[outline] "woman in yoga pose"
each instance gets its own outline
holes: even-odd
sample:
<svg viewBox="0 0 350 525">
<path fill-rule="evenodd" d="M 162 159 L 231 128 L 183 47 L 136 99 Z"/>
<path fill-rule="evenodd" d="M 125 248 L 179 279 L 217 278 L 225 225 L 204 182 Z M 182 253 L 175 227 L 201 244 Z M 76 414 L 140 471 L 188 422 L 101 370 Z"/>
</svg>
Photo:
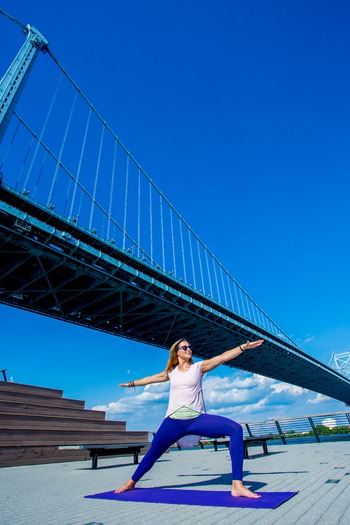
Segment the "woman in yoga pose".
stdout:
<svg viewBox="0 0 350 525">
<path fill-rule="evenodd" d="M 242 473 L 244 448 L 242 426 L 227 417 L 206 414 L 202 391 L 202 379 L 204 374 L 233 359 L 246 350 L 256 348 L 264 342 L 260 339 L 254 342 L 247 342 L 210 359 L 193 363 L 191 344 L 185 339 L 180 339 L 173 344 L 170 349 L 170 356 L 165 370 L 157 374 L 127 383 L 120 384 L 124 387 L 144 386 L 149 384 L 170 381 L 170 394 L 169 403 L 165 418 L 155 435 L 150 448 L 138 466 L 131 479 L 114 492 L 119 493 L 134 489 L 136 484 L 144 474 L 150 470 L 154 464 L 169 447 L 186 436 L 197 437 L 197 443 L 201 436 L 216 438 L 224 436 L 230 436 L 230 444 L 229 448 L 232 467 L 232 496 L 242 496 L 252 498 L 261 497 L 244 486 L 242 482 Z"/>
</svg>

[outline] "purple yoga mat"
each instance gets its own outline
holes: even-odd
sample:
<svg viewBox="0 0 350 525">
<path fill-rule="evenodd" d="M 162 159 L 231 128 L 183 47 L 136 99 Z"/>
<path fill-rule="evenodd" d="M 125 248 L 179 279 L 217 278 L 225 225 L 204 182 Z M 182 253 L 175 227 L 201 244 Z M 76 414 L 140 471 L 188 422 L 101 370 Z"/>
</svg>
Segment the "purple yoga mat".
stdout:
<svg viewBox="0 0 350 525">
<path fill-rule="evenodd" d="M 225 491 L 197 490 L 169 489 L 149 488 L 138 488 L 123 493 L 117 494 L 112 491 L 92 495 L 84 496 L 88 498 L 105 499 L 128 502 L 158 503 L 167 504 L 230 507 L 253 508 L 268 508 L 272 509 L 277 507 L 298 493 L 296 492 L 256 492 L 262 496 L 258 498 L 232 497 L 229 490 Z"/>
</svg>

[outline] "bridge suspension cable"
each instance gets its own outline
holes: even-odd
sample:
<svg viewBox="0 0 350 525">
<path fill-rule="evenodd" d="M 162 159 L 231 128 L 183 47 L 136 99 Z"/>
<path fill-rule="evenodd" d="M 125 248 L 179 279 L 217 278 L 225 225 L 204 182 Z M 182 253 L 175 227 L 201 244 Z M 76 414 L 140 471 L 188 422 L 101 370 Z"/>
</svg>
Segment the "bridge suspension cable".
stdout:
<svg viewBox="0 0 350 525">
<path fill-rule="evenodd" d="M 233 312 L 279 337 L 296 345 L 271 319 L 243 289 L 198 236 L 162 192 L 128 150 L 63 67 L 47 45 L 43 54 L 38 57 L 0 146 L 0 153 L 3 160 L 0 168 L 6 185 L 26 198 L 41 203 L 53 214 L 67 218 L 73 224 L 112 246 L 116 246 L 170 277 L 227 308 Z M 30 103 L 34 96 L 40 98 L 40 107 L 35 107 Z"/>
</svg>

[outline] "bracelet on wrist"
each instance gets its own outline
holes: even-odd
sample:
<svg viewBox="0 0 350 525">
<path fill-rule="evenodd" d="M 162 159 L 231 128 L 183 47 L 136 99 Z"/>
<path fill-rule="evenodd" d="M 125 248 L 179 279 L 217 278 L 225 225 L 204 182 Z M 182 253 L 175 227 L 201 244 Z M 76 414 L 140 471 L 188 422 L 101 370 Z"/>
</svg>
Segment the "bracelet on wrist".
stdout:
<svg viewBox="0 0 350 525">
<path fill-rule="evenodd" d="M 240 344 L 239 347 L 242 353 L 243 351 L 244 353 L 244 350 Z"/>
<path fill-rule="evenodd" d="M 135 381 L 133 381 L 135 380 L 131 381 L 128 383 L 128 387 L 135 387 Z"/>
</svg>

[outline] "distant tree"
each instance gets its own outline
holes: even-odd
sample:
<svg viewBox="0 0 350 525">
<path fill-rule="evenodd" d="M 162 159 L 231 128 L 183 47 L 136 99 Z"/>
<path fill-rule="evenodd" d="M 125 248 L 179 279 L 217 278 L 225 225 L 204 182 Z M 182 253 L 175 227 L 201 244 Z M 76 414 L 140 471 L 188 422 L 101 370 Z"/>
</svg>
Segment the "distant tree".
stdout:
<svg viewBox="0 0 350 525">
<path fill-rule="evenodd" d="M 316 428 L 318 435 L 322 436 L 336 434 L 341 434 L 350 433 L 350 427 L 346 426 L 347 425 L 342 426 L 338 426 L 334 427 L 331 430 L 329 427 L 322 425 L 317 425 Z"/>
<path fill-rule="evenodd" d="M 329 427 L 322 425 L 317 425 L 316 427 L 316 431 L 318 435 L 322 436 L 327 435 L 329 435 L 333 433 L 331 429 Z"/>
<path fill-rule="evenodd" d="M 336 427 L 333 429 L 333 433 L 340 434 L 350 433 L 350 427 L 345 425 L 343 426 Z"/>
</svg>

